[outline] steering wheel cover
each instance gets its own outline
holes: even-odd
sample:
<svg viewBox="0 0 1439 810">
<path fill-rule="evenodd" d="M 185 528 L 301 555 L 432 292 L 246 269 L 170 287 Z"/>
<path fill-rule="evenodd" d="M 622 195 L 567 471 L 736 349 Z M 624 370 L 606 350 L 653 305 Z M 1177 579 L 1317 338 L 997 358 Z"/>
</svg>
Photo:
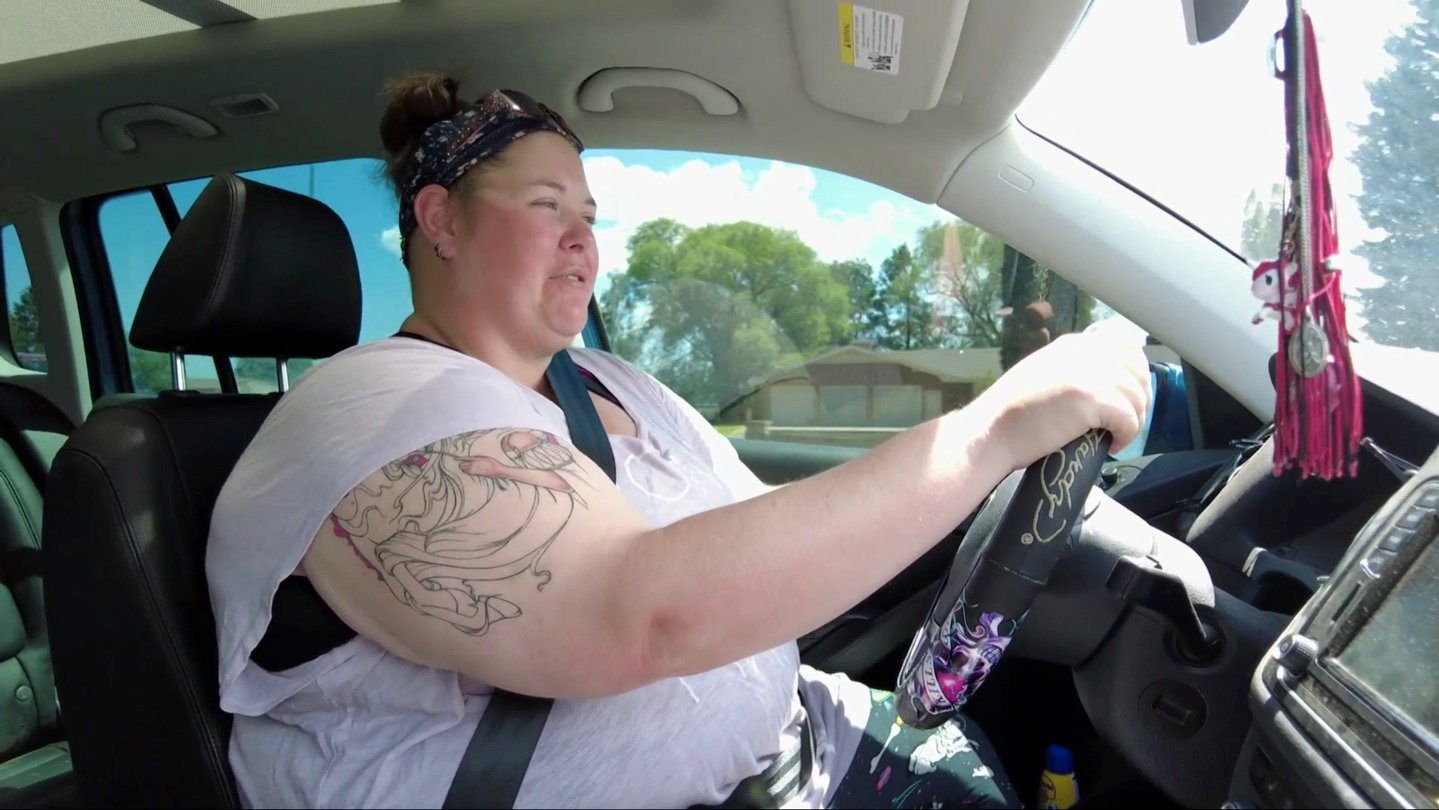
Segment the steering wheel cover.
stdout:
<svg viewBox="0 0 1439 810">
<path fill-rule="evenodd" d="M 977 690 L 1001 658 L 1040 590 L 1044 587 L 1079 524 L 1086 498 L 1099 474 L 1109 447 L 1109 434 L 1092 431 L 1004 480 L 977 516 L 956 551 L 955 559 L 923 625 L 919 628 L 902 667 L 896 692 L 900 719 L 917 728 L 933 728 L 951 717 Z"/>
</svg>

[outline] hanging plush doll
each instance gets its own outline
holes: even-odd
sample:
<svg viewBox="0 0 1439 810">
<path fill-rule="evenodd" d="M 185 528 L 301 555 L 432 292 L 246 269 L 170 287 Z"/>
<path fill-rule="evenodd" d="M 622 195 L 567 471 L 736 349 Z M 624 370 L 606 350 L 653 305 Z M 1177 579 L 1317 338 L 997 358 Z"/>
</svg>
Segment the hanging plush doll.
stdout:
<svg viewBox="0 0 1439 810">
<path fill-rule="evenodd" d="M 1293 330 L 1300 290 L 1297 264 L 1291 261 L 1285 266 L 1282 282 L 1280 277 L 1279 262 L 1275 260 L 1268 260 L 1257 263 L 1253 271 L 1251 293 L 1262 302 L 1262 308 L 1253 316 L 1251 323 L 1257 325 L 1267 318 L 1279 320 L 1283 311 L 1284 329 Z"/>
<path fill-rule="evenodd" d="M 1297 467 L 1301 477 L 1315 476 L 1326 479 L 1356 474 L 1362 424 L 1359 382 L 1350 357 L 1340 270 L 1335 259 L 1338 241 L 1328 173 L 1333 151 L 1320 79 L 1316 40 L 1310 18 L 1302 11 L 1301 0 L 1289 0 L 1289 18 L 1283 31 L 1285 99 L 1291 189 L 1278 258 L 1256 266 L 1251 289 L 1265 304 L 1253 322 L 1260 323 L 1268 316 L 1278 319 L 1278 347 L 1275 372 L 1276 394 L 1274 469 L 1276 475 Z"/>
</svg>

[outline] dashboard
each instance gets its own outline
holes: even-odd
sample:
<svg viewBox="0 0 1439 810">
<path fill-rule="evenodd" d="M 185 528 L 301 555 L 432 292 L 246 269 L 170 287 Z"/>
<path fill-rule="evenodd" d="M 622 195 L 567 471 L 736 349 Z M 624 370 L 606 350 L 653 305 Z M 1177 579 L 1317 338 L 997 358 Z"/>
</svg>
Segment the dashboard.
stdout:
<svg viewBox="0 0 1439 810">
<path fill-rule="evenodd" d="M 1230 806 L 1439 807 L 1439 603 L 1439 456 L 1437 452 L 1367 523 L 1336 568 L 1294 618 L 1260 664 L 1252 680 L 1249 701 L 1255 719 L 1232 780 Z"/>
<path fill-rule="evenodd" d="M 1433 718 L 1439 669 L 1433 646 L 1439 624 L 1439 551 L 1426 558 L 1395 556 L 1389 577 L 1413 570 L 1405 589 L 1381 614 L 1374 599 L 1330 597 L 1375 559 L 1371 554 L 1412 492 L 1439 469 L 1412 463 L 1431 457 L 1439 445 L 1439 416 L 1365 383 L 1366 444 L 1356 477 L 1329 482 L 1273 475 L 1273 448 L 1262 432 L 1241 443 L 1243 451 L 1221 448 L 1180 451 L 1108 463 L 1101 476 L 1100 492 L 1069 557 L 1039 596 L 1010 654 L 1068 667 L 1084 713 L 1104 740 L 1167 795 L 1185 806 L 1289 807 L 1300 806 L 1435 806 Z M 911 637 L 967 526 L 961 527 L 876 594 L 800 644 L 807 661 L 845 672 L 867 672 Z M 1343 650 L 1315 634 L 1313 647 L 1293 640 L 1322 663 L 1293 678 L 1282 673 L 1280 644 L 1325 606 L 1360 611 L 1356 616 L 1425 615 L 1426 621 L 1379 623 Z M 1118 568 L 1144 575 L 1145 560 L 1182 583 L 1181 601 L 1224 641 L 1212 656 L 1197 661 L 1176 648 L 1176 603 L 1156 591 L 1140 598 L 1116 578 Z M 1404 725 L 1374 706 L 1404 706 L 1419 722 Z M 1433 545 L 1421 532 L 1408 553 Z M 1427 631 L 1428 649 L 1411 637 Z"/>
<path fill-rule="evenodd" d="M 1439 797 L 1436 732 L 1439 695 L 1439 551 L 1423 557 L 1433 538 L 1409 524 L 1439 525 L 1413 510 L 1439 504 L 1439 464 L 1418 465 L 1439 447 L 1439 417 L 1365 382 L 1365 443 L 1356 476 L 1331 482 L 1273 475 L 1273 443 L 1261 436 L 1244 450 L 1197 450 L 1113 463 L 1103 477 L 1106 494 L 1159 530 L 1156 548 L 1198 555 L 1205 573 L 1186 580 L 1208 592 L 1193 600 L 1202 620 L 1218 629 L 1227 645 L 1215 659 L 1197 664 L 1172 654 L 1174 621 L 1152 611 L 1131 610 L 1114 626 L 1101 649 L 1075 669 L 1075 685 L 1086 710 L 1103 736 L 1169 795 L 1185 805 L 1255 807 L 1334 806 L 1434 806 Z M 1379 547 L 1401 520 L 1412 541 L 1403 555 Z M 1317 614 L 1325 623 L 1342 613 L 1352 637 L 1306 629 Z M 1306 654 L 1319 664 L 1287 671 L 1279 659 Z M 1352 582 L 1391 583 L 1403 580 L 1404 588 L 1373 587 L 1355 595 Z M 1432 477 L 1435 495 L 1405 500 Z M 1382 576 L 1374 562 L 1392 553 Z"/>
</svg>

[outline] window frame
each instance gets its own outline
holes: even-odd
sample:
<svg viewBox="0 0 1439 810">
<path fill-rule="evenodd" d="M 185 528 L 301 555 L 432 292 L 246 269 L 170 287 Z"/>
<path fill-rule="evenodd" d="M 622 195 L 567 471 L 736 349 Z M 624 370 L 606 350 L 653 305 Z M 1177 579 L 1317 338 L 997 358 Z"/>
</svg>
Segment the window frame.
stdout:
<svg viewBox="0 0 1439 810">
<path fill-rule="evenodd" d="M 60 217 L 62 238 L 73 279 L 79 315 L 79 325 L 93 400 L 115 393 L 134 392 L 126 349 L 127 343 L 110 272 L 108 257 L 99 228 L 99 209 L 107 199 L 141 190 L 141 189 L 104 194 L 75 200 L 62 206 Z"/>
</svg>

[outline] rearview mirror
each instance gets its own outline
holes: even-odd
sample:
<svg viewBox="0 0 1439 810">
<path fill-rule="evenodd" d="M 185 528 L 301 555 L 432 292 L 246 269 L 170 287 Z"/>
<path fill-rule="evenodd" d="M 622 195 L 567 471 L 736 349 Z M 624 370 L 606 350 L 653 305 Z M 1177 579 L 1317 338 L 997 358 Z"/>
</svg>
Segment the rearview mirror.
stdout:
<svg viewBox="0 0 1439 810">
<path fill-rule="evenodd" d="M 1186 33 L 1189 44 L 1194 45 L 1205 43 L 1216 39 L 1229 29 L 1248 4 L 1248 0 L 1181 0 L 1183 10 Z"/>
</svg>

